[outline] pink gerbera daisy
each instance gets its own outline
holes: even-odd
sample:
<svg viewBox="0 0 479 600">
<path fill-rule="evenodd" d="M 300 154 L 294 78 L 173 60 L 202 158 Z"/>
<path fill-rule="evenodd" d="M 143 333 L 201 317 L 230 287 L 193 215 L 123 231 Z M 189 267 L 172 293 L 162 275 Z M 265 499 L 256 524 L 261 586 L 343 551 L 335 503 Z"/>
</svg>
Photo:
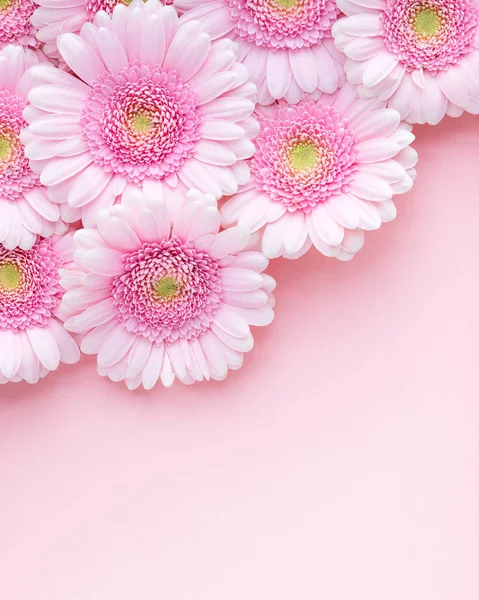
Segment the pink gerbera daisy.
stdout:
<svg viewBox="0 0 479 600">
<path fill-rule="evenodd" d="M 232 41 L 224 40 L 213 43 L 198 22 L 180 24 L 174 7 L 161 5 L 157 0 L 135 0 L 129 6 L 117 5 L 110 18 L 105 12 L 98 12 L 93 22 L 84 24 L 80 35 L 68 33 L 59 37 L 59 47 L 63 58 L 78 78 L 51 67 L 41 66 L 32 70 L 33 89 L 28 96 L 36 111 L 25 134 L 26 153 L 53 201 L 70 206 L 61 211 L 66 220 L 71 221 L 82 215 L 85 226 L 94 225 L 97 210 L 112 205 L 129 182 L 141 186 L 147 195 L 157 195 L 163 186 L 177 186 L 178 180 L 185 185 L 219 197 L 236 191 L 237 185 L 248 177 L 248 169 L 242 161 L 253 154 L 254 146 L 250 139 L 257 133 L 257 121 L 253 118 L 255 87 L 249 80 L 246 68 L 236 62 Z"/>
<path fill-rule="evenodd" d="M 256 154 L 250 162 L 252 180 L 222 206 L 222 219 L 225 226 L 237 223 L 251 231 L 263 230 L 262 249 L 267 257 L 298 258 L 313 245 L 325 255 L 349 261 L 363 245 L 365 231 L 379 228 L 382 222 L 393 220 L 396 214 L 393 195 L 408 191 L 413 183 L 417 153 L 409 146 L 414 138 L 409 125 L 401 124 L 397 111 L 385 108 L 379 100 L 359 100 L 353 86 L 345 84 L 335 95 L 323 95 L 319 101 L 305 100 L 294 106 L 281 103 L 261 111 L 261 129 L 256 141 Z"/>
<path fill-rule="evenodd" d="M 60 282 L 60 268 L 71 268 L 73 247 L 72 234 L 68 234 L 62 237 L 55 236 L 50 239 L 39 239 L 30 250 L 18 248 L 9 250 L 0 245 L 0 383 L 25 381 L 34 383 L 58 367 L 60 361 L 69 364 L 79 361 L 80 353 L 77 345 L 61 324 L 59 306 L 63 292 Z"/>
<path fill-rule="evenodd" d="M 0 0 L 0 50 L 10 44 L 22 46 L 38 47 L 39 43 L 36 37 L 36 30 L 30 21 L 36 7 L 36 2 L 33 0 Z"/>
<path fill-rule="evenodd" d="M 455 117 L 466 111 L 475 114 L 479 113 L 479 2 L 475 0 L 376 0 L 366 3 L 362 0 L 338 0 L 338 5 L 347 16 L 336 23 L 333 29 L 336 45 L 346 54 L 345 69 L 349 81 L 359 86 L 359 94 L 364 97 L 375 97 L 388 102 L 388 106 L 398 110 L 402 118 L 411 123 L 422 123 L 437 124 L 446 114 Z"/>
<path fill-rule="evenodd" d="M 175 377 L 185 383 L 209 379 L 223 379 L 229 369 L 240 369 L 244 354 L 254 346 L 249 325 L 268 325 L 272 319 L 274 280 L 263 272 L 269 262 L 261 253 L 246 250 L 250 235 L 238 226 L 219 233 L 220 218 L 214 197 L 188 191 L 186 203 L 180 195 L 151 199 L 133 186 L 128 186 L 120 203 L 98 214 L 98 229 L 79 230 L 76 234 L 75 268 L 62 282 L 68 289 L 63 298 L 64 309 L 75 314 L 65 323 L 66 329 L 84 335 L 81 348 L 86 354 L 97 354 L 98 372 L 114 381 L 125 380 L 130 390 L 142 385 L 149 390 L 160 379 L 165 386 L 171 385 Z"/>
<path fill-rule="evenodd" d="M 59 53 L 57 45 L 57 38 L 60 33 L 79 33 L 83 24 L 92 21 L 96 13 L 101 10 L 110 15 L 117 4 L 129 5 L 132 0 L 35 0 L 38 6 L 31 19 L 32 24 L 38 29 L 37 38 L 44 44 L 42 50 L 48 57 L 55 60 L 59 58 Z M 162 0 L 162 4 L 172 4 L 174 0 Z"/>
<path fill-rule="evenodd" d="M 31 50 L 24 50 L 20 47 L 8 46 L 0 52 L 0 243 L 11 249 L 19 246 L 24 249 L 30 248 L 36 240 L 37 234 L 48 237 L 54 233 L 61 233 L 65 231 L 64 223 L 59 222 L 59 208 L 49 200 L 45 189 L 40 183 L 38 174 L 33 172 L 25 155 L 24 147 L 20 139 L 21 132 L 27 125 L 22 114 L 24 110 L 27 115 L 31 110 L 26 95 L 28 76 L 26 72 L 29 67 L 38 63 L 38 55 Z"/>
<path fill-rule="evenodd" d="M 195 0 L 175 0 L 174 5 L 180 10 L 185 12 L 182 21 L 200 20 L 209 34 L 215 39 L 225 37 L 236 40 L 239 46 L 239 58 L 249 69 L 252 79 L 258 85 L 258 103 L 270 104 L 276 99 L 284 98 L 291 103 L 298 103 L 306 93 L 313 94 L 317 91 L 333 93 L 344 80 L 343 57 L 335 49 L 330 29 L 340 13 L 335 0 L 208 0 L 199 3 Z"/>
</svg>

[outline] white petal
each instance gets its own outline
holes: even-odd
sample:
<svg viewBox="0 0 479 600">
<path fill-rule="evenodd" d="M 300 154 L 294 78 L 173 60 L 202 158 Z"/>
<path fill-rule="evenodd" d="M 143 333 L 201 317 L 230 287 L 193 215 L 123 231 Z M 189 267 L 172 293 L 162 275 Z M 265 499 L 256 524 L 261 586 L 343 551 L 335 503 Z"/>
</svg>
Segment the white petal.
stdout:
<svg viewBox="0 0 479 600">
<path fill-rule="evenodd" d="M 71 33 L 66 33 L 58 37 L 58 46 L 64 60 L 76 74 L 88 84 L 93 85 L 96 79 L 104 73 L 105 68 L 100 59 L 90 46 L 79 36 Z"/>
<path fill-rule="evenodd" d="M 390 199 L 393 196 L 391 188 L 388 183 L 376 175 L 360 172 L 356 172 L 349 186 L 350 193 L 359 197 L 365 200 L 376 201 L 381 201 Z"/>
<path fill-rule="evenodd" d="M 214 258 L 220 259 L 229 254 L 233 254 L 242 251 L 248 243 L 250 238 L 250 233 L 239 227 L 234 227 L 221 232 L 215 236 L 213 244 L 209 249 L 209 254 Z"/>
<path fill-rule="evenodd" d="M 130 349 L 136 338 L 136 335 L 126 330 L 123 324 L 118 324 L 109 334 L 105 339 L 98 352 L 98 365 L 104 368 L 113 365 L 123 358 Z"/>
<path fill-rule="evenodd" d="M 47 327 L 34 327 L 25 329 L 34 352 L 43 366 L 50 371 L 56 370 L 58 367 L 60 359 L 60 353 L 57 342 Z"/>
<path fill-rule="evenodd" d="M 142 372 L 142 382 L 146 390 L 152 389 L 157 382 L 164 367 L 164 346 L 152 344 L 150 354 L 148 360 Z"/>
<path fill-rule="evenodd" d="M 262 276 L 254 271 L 243 268 L 231 267 L 221 269 L 221 278 L 223 289 L 234 291 L 243 291 L 243 292 L 255 290 L 261 287 L 263 280 Z"/>
<path fill-rule="evenodd" d="M 284 97 L 291 83 L 292 71 L 289 62 L 289 52 L 286 50 L 280 50 L 276 51 L 269 51 L 267 55 L 266 74 L 267 86 L 273 98 L 279 99 Z"/>
</svg>

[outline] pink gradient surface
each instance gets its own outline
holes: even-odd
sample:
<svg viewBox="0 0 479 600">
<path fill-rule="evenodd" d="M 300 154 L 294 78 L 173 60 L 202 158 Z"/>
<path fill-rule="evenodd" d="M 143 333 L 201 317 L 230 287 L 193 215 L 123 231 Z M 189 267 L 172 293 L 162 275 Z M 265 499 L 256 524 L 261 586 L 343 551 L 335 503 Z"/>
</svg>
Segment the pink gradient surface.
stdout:
<svg viewBox="0 0 479 600">
<path fill-rule="evenodd" d="M 398 200 L 398 220 L 367 236 L 366 246 L 351 264 L 341 264 L 312 252 L 297 262 L 275 261 L 269 270 L 277 279 L 277 317 L 272 327 L 256 331 L 256 347 L 246 358 L 244 368 L 223 382 L 136 393 L 96 376 L 93 359 L 84 358 L 78 368 L 65 367 L 34 387 L 21 383 L 0 388 L 0 599 L 7 600 L 477 600 L 479 596 L 479 237 L 479 118 L 467 116 L 433 128 L 417 128 L 416 147 L 420 153 L 419 176 L 414 191 Z"/>
</svg>

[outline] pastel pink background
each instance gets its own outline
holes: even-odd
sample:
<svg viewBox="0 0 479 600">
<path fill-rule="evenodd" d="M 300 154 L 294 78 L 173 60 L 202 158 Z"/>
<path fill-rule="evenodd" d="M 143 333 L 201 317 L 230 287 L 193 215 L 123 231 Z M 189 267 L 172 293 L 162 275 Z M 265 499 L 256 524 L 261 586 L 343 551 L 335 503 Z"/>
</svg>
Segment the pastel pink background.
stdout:
<svg viewBox="0 0 479 600">
<path fill-rule="evenodd" d="M 398 200 L 399 219 L 367 237 L 366 246 L 352 263 L 341 264 L 312 252 L 298 262 L 276 261 L 269 271 L 277 277 L 277 317 L 272 327 L 256 331 L 256 346 L 241 369 L 224 382 L 134 393 L 96 376 L 93 361 L 84 358 L 78 368 L 65 367 L 36 386 L 6 385 L 0 391 L 0 599 L 11 600 L 478 600 L 479 588 L 479 118 L 467 116 L 433 128 L 417 128 L 420 172 L 414 191 Z"/>
</svg>

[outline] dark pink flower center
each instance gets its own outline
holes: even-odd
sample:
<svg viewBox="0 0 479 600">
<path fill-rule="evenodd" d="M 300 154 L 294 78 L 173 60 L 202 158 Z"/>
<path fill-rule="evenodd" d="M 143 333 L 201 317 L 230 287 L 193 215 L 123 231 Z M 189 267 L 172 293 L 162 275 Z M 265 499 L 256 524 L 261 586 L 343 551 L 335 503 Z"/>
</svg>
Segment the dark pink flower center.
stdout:
<svg viewBox="0 0 479 600">
<path fill-rule="evenodd" d="M 31 171 L 28 160 L 25 156 L 24 149 L 19 137 L 22 130 L 27 125 L 21 114 L 25 104 L 19 97 L 4 90 L 0 92 L 0 197 L 13 201 L 18 199 L 38 182 L 39 176 Z"/>
<path fill-rule="evenodd" d="M 63 293 L 60 283 L 59 270 L 62 266 L 63 261 L 54 248 L 50 240 L 44 239 L 38 242 L 28 251 L 18 248 L 14 250 L 8 250 L 0 245 L 0 330 L 11 330 L 15 332 L 35 326 L 45 326 L 54 315 Z"/>
<path fill-rule="evenodd" d="M 198 129 L 200 122 L 196 94 L 173 71 L 167 72 L 158 67 L 147 67 L 136 63 L 115 74 L 107 73 L 94 85 L 84 111 L 82 121 L 83 136 L 87 141 L 95 161 L 109 171 L 125 175 L 131 182 L 140 183 L 146 178 L 160 179 L 178 170 L 187 158 L 191 156 L 196 142 L 199 137 Z"/>
<path fill-rule="evenodd" d="M 330 37 L 331 28 L 339 13 L 336 3 L 331 0 L 229 0 L 231 17 L 235 25 L 235 30 L 238 35 L 257 45 L 279 49 L 284 48 L 296 48 L 316 44 L 324 37 Z"/>
<path fill-rule="evenodd" d="M 340 119 L 338 112 L 333 108 L 318 102 L 305 101 L 296 105 L 276 109 L 274 116 L 263 120 L 260 133 L 256 139 L 257 151 L 251 162 L 251 170 L 258 188 L 267 193 L 271 198 L 282 203 L 291 211 L 302 210 L 309 213 L 317 203 L 325 200 L 330 196 L 347 190 L 348 183 L 355 168 L 354 135 Z"/>
<path fill-rule="evenodd" d="M 33 0 L 0 0 L 0 48 L 10 44 L 35 45 L 35 30 L 30 23 L 30 19 L 37 6 Z"/>
<path fill-rule="evenodd" d="M 140 250 L 124 255 L 123 260 L 125 270 L 124 274 L 117 276 L 112 284 L 113 303 L 117 310 L 118 317 L 126 329 L 158 343 L 162 341 L 173 342 L 179 339 L 194 339 L 206 331 L 221 304 L 222 290 L 220 279 L 220 269 L 217 261 L 176 238 L 176 236 L 158 243 L 145 243 Z"/>
</svg>

